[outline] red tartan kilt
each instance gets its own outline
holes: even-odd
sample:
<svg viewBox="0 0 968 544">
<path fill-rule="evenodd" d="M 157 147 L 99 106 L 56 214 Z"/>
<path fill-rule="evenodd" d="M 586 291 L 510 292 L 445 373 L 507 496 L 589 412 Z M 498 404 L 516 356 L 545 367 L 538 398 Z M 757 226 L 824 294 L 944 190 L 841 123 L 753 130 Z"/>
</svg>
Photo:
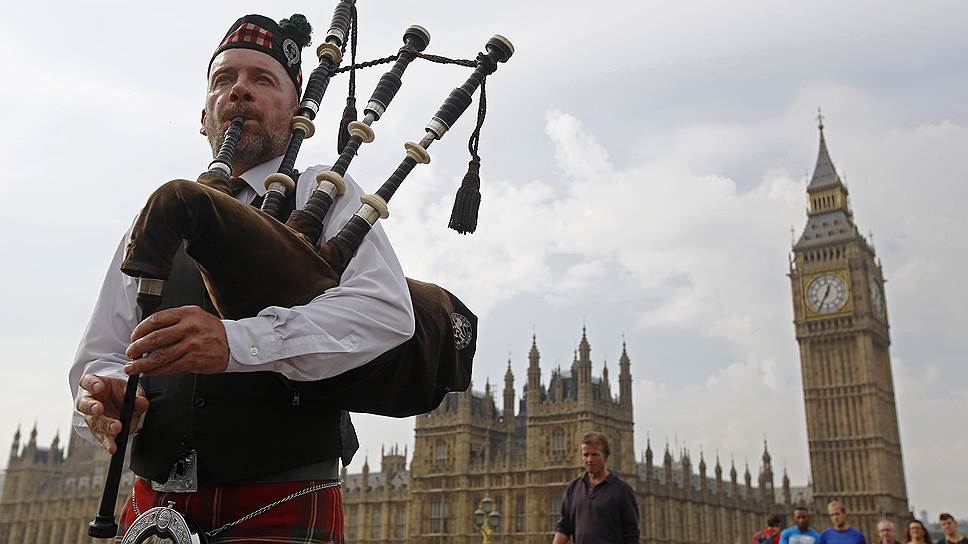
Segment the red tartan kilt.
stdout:
<svg viewBox="0 0 968 544">
<path fill-rule="evenodd" d="M 218 543 L 267 543 L 300 544 L 343 543 L 343 508 L 340 487 L 332 487 L 301 496 L 276 506 L 268 511 L 218 534 L 214 541 Z M 166 505 L 174 500 L 176 509 L 195 524 L 201 532 L 207 532 L 234 521 L 270 503 L 321 482 L 311 481 L 212 486 L 202 485 L 195 494 L 155 492 L 147 480 L 136 478 L 134 489 L 139 510 L 144 512 L 153 507 Z M 119 535 L 123 534 L 137 517 L 130 496 L 122 511 Z"/>
</svg>

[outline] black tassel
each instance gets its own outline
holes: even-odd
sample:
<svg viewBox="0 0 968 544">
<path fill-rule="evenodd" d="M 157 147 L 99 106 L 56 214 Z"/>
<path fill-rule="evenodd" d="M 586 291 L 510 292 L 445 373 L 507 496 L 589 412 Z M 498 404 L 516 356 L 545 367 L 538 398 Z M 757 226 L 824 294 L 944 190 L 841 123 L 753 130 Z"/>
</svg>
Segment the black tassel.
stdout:
<svg viewBox="0 0 968 544">
<path fill-rule="evenodd" d="M 337 146 L 337 153 L 342 153 L 343 150 L 351 137 L 348 130 L 348 125 L 352 122 L 357 120 L 357 116 L 356 101 L 354 96 L 348 96 L 344 110 L 342 119 L 340 123 Z"/>
<path fill-rule="evenodd" d="M 450 221 L 448 227 L 462 234 L 474 233 L 477 227 L 479 207 L 481 202 L 479 169 L 480 165 L 480 157 L 474 157 L 469 163 L 467 172 L 457 193 Z"/>
</svg>

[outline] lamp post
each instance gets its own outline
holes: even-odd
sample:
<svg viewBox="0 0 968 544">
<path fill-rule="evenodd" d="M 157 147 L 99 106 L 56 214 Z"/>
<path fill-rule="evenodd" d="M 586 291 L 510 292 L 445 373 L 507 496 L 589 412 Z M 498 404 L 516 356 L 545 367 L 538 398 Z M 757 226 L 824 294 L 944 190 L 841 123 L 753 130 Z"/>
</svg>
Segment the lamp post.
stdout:
<svg viewBox="0 0 968 544">
<path fill-rule="evenodd" d="M 501 515 L 494 507 L 495 505 L 494 500 L 487 496 L 480 501 L 478 509 L 474 513 L 474 525 L 481 534 L 483 544 L 488 544 L 490 535 L 500 527 Z"/>
</svg>

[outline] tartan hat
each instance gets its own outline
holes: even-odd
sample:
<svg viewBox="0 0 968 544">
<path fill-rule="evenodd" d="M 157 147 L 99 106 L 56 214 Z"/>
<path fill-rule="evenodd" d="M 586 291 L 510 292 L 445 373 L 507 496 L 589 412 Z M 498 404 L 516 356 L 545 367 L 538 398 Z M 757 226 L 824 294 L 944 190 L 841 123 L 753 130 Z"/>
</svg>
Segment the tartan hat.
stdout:
<svg viewBox="0 0 968 544">
<path fill-rule="evenodd" d="M 301 69 L 301 49 L 310 43 L 312 28 L 305 16 L 296 14 L 277 23 L 271 19 L 262 15 L 250 14 L 239 19 L 232 24 L 212 56 L 208 68 L 210 73 L 211 65 L 217 55 L 226 50 L 234 48 L 246 48 L 266 53 L 280 63 L 288 74 L 296 89 L 297 95 L 301 95 L 302 76 Z"/>
</svg>

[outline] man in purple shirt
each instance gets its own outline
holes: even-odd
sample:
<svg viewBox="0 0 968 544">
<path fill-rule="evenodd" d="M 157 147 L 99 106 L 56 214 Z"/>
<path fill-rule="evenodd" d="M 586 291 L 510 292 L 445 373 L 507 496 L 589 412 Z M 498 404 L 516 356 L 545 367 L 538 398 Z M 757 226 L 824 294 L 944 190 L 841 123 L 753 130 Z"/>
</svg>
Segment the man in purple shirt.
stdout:
<svg viewBox="0 0 968 544">
<path fill-rule="evenodd" d="M 634 492 L 629 485 L 605 467 L 610 451 L 607 437 L 603 433 L 589 432 L 583 437 L 581 452 L 586 473 L 570 482 L 562 500 L 561 517 L 557 524 L 552 544 L 566 544 L 571 536 L 576 544 L 634 544 L 639 542 L 639 514 Z"/>
<path fill-rule="evenodd" d="M 847 513 L 844 504 L 836 500 L 828 503 L 828 513 L 833 527 L 825 530 L 821 534 L 817 544 L 866 544 L 866 540 L 863 533 L 847 524 Z"/>
</svg>

